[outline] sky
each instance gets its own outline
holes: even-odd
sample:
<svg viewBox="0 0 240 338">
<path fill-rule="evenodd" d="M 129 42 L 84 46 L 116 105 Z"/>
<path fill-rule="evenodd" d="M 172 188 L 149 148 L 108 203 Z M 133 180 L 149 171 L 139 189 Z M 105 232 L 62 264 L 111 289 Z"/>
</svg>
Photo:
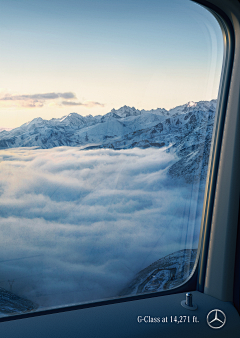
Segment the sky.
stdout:
<svg viewBox="0 0 240 338">
<path fill-rule="evenodd" d="M 1 73 L 0 96 L 0 128 L 15 128 L 37 117 L 41 117 L 45 119 L 58 118 L 73 112 L 83 115 L 101 115 L 125 105 L 141 109 L 171 108 L 192 101 L 209 100 L 217 98 L 223 52 L 223 44 L 221 30 L 215 18 L 204 8 L 188 0 L 121 0 L 84 0 L 52 1 L 40 0 L 0 0 L 0 59 Z"/>
</svg>

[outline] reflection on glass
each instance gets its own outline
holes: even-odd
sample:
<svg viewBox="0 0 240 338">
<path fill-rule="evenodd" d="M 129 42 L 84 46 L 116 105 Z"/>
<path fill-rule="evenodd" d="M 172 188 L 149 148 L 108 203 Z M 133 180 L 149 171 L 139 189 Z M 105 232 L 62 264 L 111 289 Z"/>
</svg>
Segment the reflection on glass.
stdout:
<svg viewBox="0 0 240 338">
<path fill-rule="evenodd" d="M 0 315 L 4 316 L 102 299 L 166 290 L 180 285 L 189 277 L 196 259 L 207 169 L 217 101 L 216 100 L 222 60 L 222 36 L 216 20 L 204 9 L 190 1 L 100 1 L 56 2 L 38 1 L 28 5 L 21 0 L 13 6 L 7 3 L 1 13 L 0 29 L 2 76 L 3 87 L 0 93 L 0 168 L 1 172 L 0 191 L 0 263 L 1 271 L 0 292 L 1 296 Z"/>
</svg>

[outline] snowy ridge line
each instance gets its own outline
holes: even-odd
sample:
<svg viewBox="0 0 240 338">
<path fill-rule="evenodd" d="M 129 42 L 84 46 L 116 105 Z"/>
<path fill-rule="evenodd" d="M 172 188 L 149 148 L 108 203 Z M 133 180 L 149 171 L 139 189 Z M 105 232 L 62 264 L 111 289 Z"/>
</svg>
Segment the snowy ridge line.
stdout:
<svg viewBox="0 0 240 338">
<path fill-rule="evenodd" d="M 171 133 L 176 133 L 180 128 L 185 134 L 188 125 L 201 120 L 210 112 L 215 112 L 216 106 L 216 100 L 211 101 L 201 101 L 197 103 L 190 102 L 184 105 L 176 107 L 168 111 L 161 108 L 149 111 L 141 110 L 125 106 L 117 110 L 113 109 L 109 114 L 94 116 L 90 115 L 86 116 L 82 116 L 76 113 L 72 113 L 59 119 L 44 120 L 40 117 L 34 119 L 17 128 L 10 130 L 4 130 L 0 132 L 0 147 L 5 148 L 38 146 L 39 148 L 46 149 L 61 146 L 83 146 L 94 143 L 107 147 L 110 146 L 108 140 L 120 143 L 120 146 L 125 148 L 134 147 L 133 142 L 146 141 L 150 141 L 158 136 L 153 133 L 160 133 L 165 136 Z"/>
<path fill-rule="evenodd" d="M 84 117 L 76 113 L 72 113 L 59 119 L 44 120 L 40 117 L 34 119 L 30 122 L 24 124 L 20 127 L 7 131 L 0 132 L 0 149 L 24 147 L 36 147 L 42 149 L 48 149 L 56 147 L 65 146 L 78 147 L 82 150 L 88 150 L 105 148 L 117 150 L 124 149 L 131 149 L 136 147 L 144 149 L 152 147 L 157 148 L 165 148 L 167 152 L 171 152 L 176 154 L 176 162 L 169 169 L 169 176 L 176 178 L 184 178 L 185 182 L 190 183 L 198 181 L 204 181 L 206 177 L 216 106 L 216 99 L 211 101 L 189 102 L 184 105 L 173 108 L 168 111 L 162 108 L 146 111 L 124 106 L 117 110 L 113 109 L 109 114 L 95 116 L 89 115 Z"/>
</svg>

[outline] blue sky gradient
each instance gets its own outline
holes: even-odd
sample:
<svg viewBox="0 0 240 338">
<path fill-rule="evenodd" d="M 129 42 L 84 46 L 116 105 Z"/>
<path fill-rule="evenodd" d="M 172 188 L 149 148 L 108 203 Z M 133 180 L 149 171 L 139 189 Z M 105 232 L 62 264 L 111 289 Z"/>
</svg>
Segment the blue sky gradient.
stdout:
<svg viewBox="0 0 240 338">
<path fill-rule="evenodd" d="M 223 45 L 221 31 L 215 18 L 204 8 L 188 0 L 112 1 L 31 1 L 24 0 L 10 1 L 0 0 L 0 41 L 1 47 L 0 60 L 1 70 L 0 111 L 1 112 L 0 127 L 15 127 L 38 116 L 45 118 L 60 117 L 74 111 L 83 115 L 105 114 L 113 108 L 117 109 L 125 104 L 140 109 L 150 109 L 160 107 L 168 109 L 190 101 L 209 100 L 217 97 L 223 50 Z M 60 100 L 44 103 L 37 105 L 6 99 L 18 95 L 53 93 L 71 92 L 75 94 L 77 105 L 62 105 Z"/>
</svg>

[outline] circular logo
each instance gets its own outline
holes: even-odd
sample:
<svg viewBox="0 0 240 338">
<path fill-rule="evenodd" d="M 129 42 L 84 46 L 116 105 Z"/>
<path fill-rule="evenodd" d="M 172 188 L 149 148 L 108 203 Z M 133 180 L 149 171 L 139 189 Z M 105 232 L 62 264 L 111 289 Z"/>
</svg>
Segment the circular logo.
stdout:
<svg viewBox="0 0 240 338">
<path fill-rule="evenodd" d="M 207 316 L 207 322 L 209 326 L 213 329 L 219 329 L 223 327 L 225 325 L 226 321 L 226 316 L 224 312 L 218 309 L 213 309 L 215 310 L 210 311 Z"/>
</svg>

